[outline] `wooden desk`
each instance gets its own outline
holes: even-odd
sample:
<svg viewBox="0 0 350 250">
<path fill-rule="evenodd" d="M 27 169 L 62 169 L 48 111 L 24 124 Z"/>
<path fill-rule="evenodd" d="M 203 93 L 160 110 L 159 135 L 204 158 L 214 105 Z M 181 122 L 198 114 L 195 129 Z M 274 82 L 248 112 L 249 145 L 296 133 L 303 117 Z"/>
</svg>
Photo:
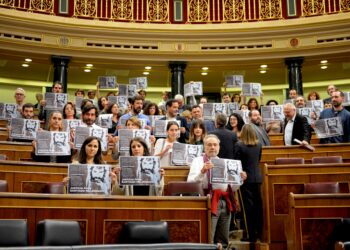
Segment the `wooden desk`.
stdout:
<svg viewBox="0 0 350 250">
<path fill-rule="evenodd" d="M 33 151 L 33 147 L 31 143 L 17 142 L 4 141 L 0 141 L 0 154 L 4 154 L 7 155 L 7 159 L 9 160 L 13 160 L 18 161 L 21 159 L 30 159 L 31 157 L 31 152 Z"/>
<path fill-rule="evenodd" d="M 209 243 L 211 211 L 210 213 L 210 200 L 206 197 L 135 197 L 83 195 L 24 194 L 22 193 L 0 193 L 0 219 L 27 219 L 28 224 L 30 245 L 33 245 L 35 240 L 35 229 L 36 225 L 40 220 L 47 219 L 74 220 L 79 221 L 82 232 L 83 241 L 88 244 L 109 244 L 118 243 L 118 237 L 121 231 L 123 224 L 128 221 L 168 221 L 170 240 L 172 242 L 184 242 Z"/>
<path fill-rule="evenodd" d="M 329 242 L 329 237 L 334 228 L 335 224 L 339 222 L 342 217 L 350 217 L 350 194 L 334 194 L 304 195 L 289 193 L 289 207 L 286 231 L 288 246 L 288 250 L 316 249 L 321 250 L 326 250 Z"/>
<path fill-rule="evenodd" d="M 270 243 L 270 249 L 286 249 L 286 239 L 284 233 L 284 221 L 286 220 L 288 212 L 288 194 L 291 192 L 298 194 L 303 193 L 304 183 L 317 182 L 339 182 L 341 187 L 341 191 L 345 193 L 349 193 L 350 169 L 350 163 L 345 163 L 341 164 L 311 164 L 289 165 L 266 165 L 263 169 L 263 175 L 264 177 L 262 190 L 263 194 L 264 218 L 264 234 L 268 243 Z"/>
<path fill-rule="evenodd" d="M 57 163 L 52 163 L 30 162 L 20 161 L 0 160 L 0 178 L 8 181 L 9 192 L 40 192 L 43 183 L 52 182 L 58 182 L 62 181 L 65 176 L 67 176 L 67 164 Z M 176 167 L 170 166 L 168 167 L 164 167 L 165 171 L 164 181 L 165 183 L 165 191 L 166 191 L 168 182 L 173 181 L 186 181 L 188 176 L 189 168 L 188 166 L 180 166 Z"/>
</svg>

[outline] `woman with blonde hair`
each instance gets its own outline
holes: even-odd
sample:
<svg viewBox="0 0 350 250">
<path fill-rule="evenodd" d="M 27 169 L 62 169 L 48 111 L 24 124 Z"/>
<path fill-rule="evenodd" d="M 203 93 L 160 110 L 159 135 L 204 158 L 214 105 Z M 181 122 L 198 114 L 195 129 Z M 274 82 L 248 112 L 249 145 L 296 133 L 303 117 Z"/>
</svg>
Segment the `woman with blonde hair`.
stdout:
<svg viewBox="0 0 350 250">
<path fill-rule="evenodd" d="M 262 199 L 261 192 L 262 176 L 259 164 L 261 158 L 262 148 L 252 124 L 245 124 L 241 130 L 240 141 L 235 144 L 234 159 L 241 161 L 243 170 L 247 173 L 247 178 L 240 188 L 244 211 L 247 219 L 247 231 L 248 241 L 255 242 L 259 238 L 261 238 L 263 217 L 262 208 Z"/>
</svg>

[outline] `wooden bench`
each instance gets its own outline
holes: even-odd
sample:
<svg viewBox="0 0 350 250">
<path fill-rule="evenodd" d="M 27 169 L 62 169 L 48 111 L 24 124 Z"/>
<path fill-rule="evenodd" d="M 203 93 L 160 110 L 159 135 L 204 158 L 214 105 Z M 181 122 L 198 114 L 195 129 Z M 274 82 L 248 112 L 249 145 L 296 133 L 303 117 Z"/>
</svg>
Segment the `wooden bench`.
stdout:
<svg viewBox="0 0 350 250">
<path fill-rule="evenodd" d="M 0 219 L 26 219 L 28 224 L 30 245 L 33 245 L 35 241 L 36 224 L 43 219 L 76 220 L 80 223 L 84 244 L 113 244 L 118 243 L 119 236 L 124 223 L 130 221 L 167 221 L 169 229 L 170 242 L 179 242 L 208 243 L 210 235 L 210 221 L 211 215 L 208 197 L 136 197 L 93 195 L 71 195 L 8 193 L 0 193 Z"/>
<path fill-rule="evenodd" d="M 271 249 L 285 249 L 286 245 L 286 239 L 283 233 L 284 231 L 284 221 L 286 220 L 288 212 L 288 194 L 291 192 L 298 194 L 303 193 L 304 183 L 317 182 L 339 182 L 341 191 L 345 193 L 349 193 L 350 170 L 350 163 L 344 163 L 342 164 L 311 164 L 289 165 L 265 165 L 263 169 L 263 175 L 264 177 L 262 190 L 263 194 L 264 218 L 264 234 L 267 240 L 270 244 Z"/>
<path fill-rule="evenodd" d="M 285 231 L 286 233 L 288 245 L 288 250 L 316 249 L 321 250 L 334 249 L 333 245 L 329 246 L 330 236 L 335 226 L 339 222 L 342 217 L 350 217 L 350 194 L 335 194 L 303 195 L 290 193 L 289 195 L 288 212 Z"/>
</svg>

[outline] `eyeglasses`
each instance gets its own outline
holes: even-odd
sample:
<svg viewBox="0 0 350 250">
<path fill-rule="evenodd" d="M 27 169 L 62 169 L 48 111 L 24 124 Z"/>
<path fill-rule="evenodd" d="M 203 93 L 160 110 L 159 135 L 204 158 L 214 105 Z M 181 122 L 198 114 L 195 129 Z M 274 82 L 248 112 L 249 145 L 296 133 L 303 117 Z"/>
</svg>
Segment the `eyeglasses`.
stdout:
<svg viewBox="0 0 350 250">
<path fill-rule="evenodd" d="M 21 93 L 17 93 L 14 95 L 23 96 L 25 95 Z"/>
</svg>

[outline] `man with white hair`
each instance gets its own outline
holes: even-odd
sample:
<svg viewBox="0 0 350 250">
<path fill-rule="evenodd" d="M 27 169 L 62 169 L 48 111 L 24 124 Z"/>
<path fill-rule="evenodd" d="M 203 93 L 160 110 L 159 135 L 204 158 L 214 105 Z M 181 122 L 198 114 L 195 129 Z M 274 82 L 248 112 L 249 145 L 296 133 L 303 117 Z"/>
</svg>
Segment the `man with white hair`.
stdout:
<svg viewBox="0 0 350 250">
<path fill-rule="evenodd" d="M 284 120 L 285 125 L 284 130 L 284 141 L 285 145 L 297 145 L 299 144 L 293 140 L 296 139 L 302 142 L 302 144 L 306 145 L 310 143 L 311 137 L 311 129 L 307 121 L 306 117 L 305 117 L 301 115 L 296 112 L 296 108 L 293 103 L 288 103 L 283 106 L 283 110 L 285 117 L 285 122 Z"/>
<path fill-rule="evenodd" d="M 17 105 L 19 113 L 20 112 L 21 112 L 23 104 L 25 103 L 25 90 L 22 88 L 17 88 L 15 91 L 14 98 L 15 96 L 15 101 Z"/>
<path fill-rule="evenodd" d="M 233 193 L 235 191 L 232 186 L 226 183 L 218 184 L 212 184 L 210 178 L 214 165 L 211 161 L 211 159 L 218 158 L 218 154 L 220 150 L 220 139 L 215 135 L 211 134 L 204 137 L 204 155 L 193 159 L 187 181 L 190 182 L 201 182 L 205 193 L 210 194 L 212 199 L 211 200 L 211 242 L 217 243 L 221 243 L 226 250 L 229 240 L 229 230 L 231 218 L 231 214 L 235 209 L 235 203 Z M 240 173 L 242 179 L 244 180 L 248 177 L 245 172 Z"/>
<path fill-rule="evenodd" d="M 184 97 L 180 94 L 176 94 L 178 95 L 175 95 L 174 99 L 177 100 L 177 101 L 179 105 L 178 112 L 180 115 L 183 111 L 187 110 L 191 111 L 190 110 L 188 106 L 184 104 Z"/>
</svg>

